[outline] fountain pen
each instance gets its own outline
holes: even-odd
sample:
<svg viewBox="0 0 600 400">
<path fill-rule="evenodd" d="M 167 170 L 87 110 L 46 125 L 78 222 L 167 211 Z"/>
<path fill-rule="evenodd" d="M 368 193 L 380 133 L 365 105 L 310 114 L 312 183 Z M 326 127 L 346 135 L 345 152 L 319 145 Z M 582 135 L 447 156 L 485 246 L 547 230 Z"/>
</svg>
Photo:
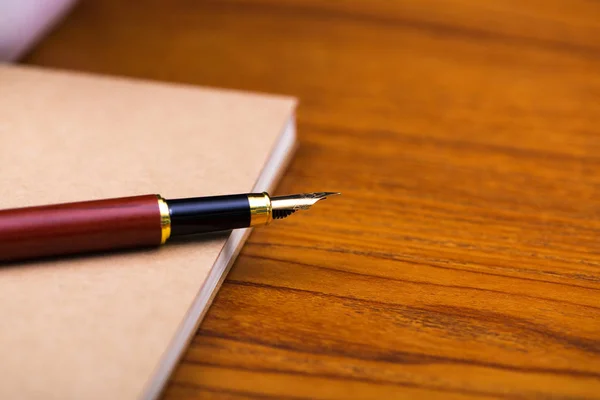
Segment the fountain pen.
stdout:
<svg viewBox="0 0 600 400">
<path fill-rule="evenodd" d="M 317 202 L 337 193 L 333 192 L 321 192 L 272 197 L 266 192 L 166 200 L 159 195 L 146 195 L 0 210 L 0 261 L 17 261 L 42 257 L 66 255 L 162 245 L 172 238 L 190 235 L 266 225 L 274 219 L 284 218 L 299 210 L 306 210 Z"/>
</svg>

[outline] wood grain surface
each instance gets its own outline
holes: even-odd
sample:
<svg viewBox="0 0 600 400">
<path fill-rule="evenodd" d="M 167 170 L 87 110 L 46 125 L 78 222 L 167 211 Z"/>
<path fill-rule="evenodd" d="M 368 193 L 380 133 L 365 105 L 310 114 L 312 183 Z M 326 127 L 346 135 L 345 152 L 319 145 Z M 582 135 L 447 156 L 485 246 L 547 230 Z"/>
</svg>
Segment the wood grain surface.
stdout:
<svg viewBox="0 0 600 400">
<path fill-rule="evenodd" d="M 416 2 L 293 0 L 156 1 L 136 2 L 106 0 L 81 2 L 58 28 L 24 60 L 33 64 L 169 81 L 293 95 L 299 98 L 298 126 L 301 146 L 277 193 L 332 190 L 344 193 L 309 211 L 253 233 L 164 392 L 164 399 L 352 399 L 517 397 L 522 398 L 600 398 L 600 34 L 600 2 L 589 0 L 457 0 Z"/>
</svg>

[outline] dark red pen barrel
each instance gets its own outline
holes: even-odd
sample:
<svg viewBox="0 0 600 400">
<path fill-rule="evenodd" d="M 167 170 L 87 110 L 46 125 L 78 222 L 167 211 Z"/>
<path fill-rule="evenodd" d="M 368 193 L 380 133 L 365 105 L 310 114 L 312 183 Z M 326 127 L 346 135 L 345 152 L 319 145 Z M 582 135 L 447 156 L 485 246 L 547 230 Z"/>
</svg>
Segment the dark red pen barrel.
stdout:
<svg viewBox="0 0 600 400">
<path fill-rule="evenodd" d="M 0 261 L 11 261 L 48 256 L 83 253 L 126 248 L 156 246 L 161 245 L 161 213 L 159 207 L 159 197 L 155 195 L 140 196 L 81 202 L 5 210 L 0 210 Z"/>
</svg>

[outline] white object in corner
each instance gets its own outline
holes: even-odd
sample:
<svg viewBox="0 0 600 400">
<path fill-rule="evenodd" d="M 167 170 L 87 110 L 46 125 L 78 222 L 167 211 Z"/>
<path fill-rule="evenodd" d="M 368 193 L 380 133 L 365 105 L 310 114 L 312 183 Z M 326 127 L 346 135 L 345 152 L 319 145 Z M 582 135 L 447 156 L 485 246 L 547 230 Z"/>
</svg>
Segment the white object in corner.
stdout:
<svg viewBox="0 0 600 400">
<path fill-rule="evenodd" d="M 0 0 L 0 61 L 15 61 L 20 57 L 41 39 L 70 8 L 75 2 L 75 0 Z"/>
</svg>

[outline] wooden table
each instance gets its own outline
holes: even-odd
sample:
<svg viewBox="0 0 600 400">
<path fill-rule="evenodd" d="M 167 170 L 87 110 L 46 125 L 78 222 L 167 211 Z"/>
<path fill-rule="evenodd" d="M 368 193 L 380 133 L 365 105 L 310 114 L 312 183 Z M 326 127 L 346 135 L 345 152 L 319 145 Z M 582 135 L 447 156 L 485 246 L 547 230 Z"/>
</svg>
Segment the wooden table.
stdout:
<svg viewBox="0 0 600 400">
<path fill-rule="evenodd" d="M 287 399 L 526 397 L 600 398 L 600 2 L 588 0 L 535 0 L 531 1 L 459 0 L 410 2 L 326 0 L 129 1 L 83 1 L 60 26 L 25 59 L 27 63 L 103 73 L 293 95 L 300 99 L 298 122 L 301 147 L 277 192 L 341 190 L 344 196 L 327 201 L 307 213 L 253 233 L 164 393 L 165 398 L 255 399 L 260 398 Z"/>
</svg>

